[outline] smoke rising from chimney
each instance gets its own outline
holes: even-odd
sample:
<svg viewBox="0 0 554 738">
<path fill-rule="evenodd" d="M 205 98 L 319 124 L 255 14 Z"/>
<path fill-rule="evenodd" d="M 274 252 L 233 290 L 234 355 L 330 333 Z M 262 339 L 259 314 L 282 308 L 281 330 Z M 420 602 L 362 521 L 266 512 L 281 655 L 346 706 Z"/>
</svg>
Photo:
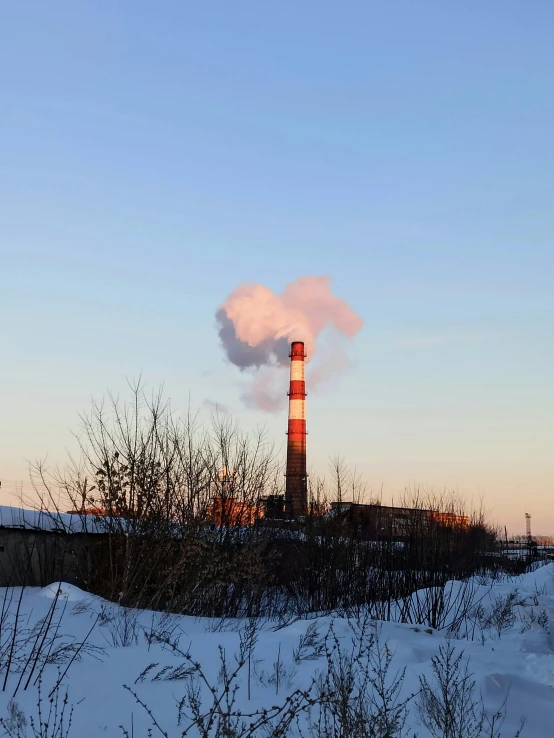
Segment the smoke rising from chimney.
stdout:
<svg viewBox="0 0 554 738">
<path fill-rule="evenodd" d="M 280 296 L 261 284 L 242 284 L 230 294 L 216 312 L 220 340 L 229 361 L 244 371 L 252 370 L 252 383 L 243 397 L 246 404 L 268 410 L 281 409 L 286 403 L 286 378 L 276 368 L 288 366 L 290 341 L 304 341 L 308 362 L 316 356 L 316 339 L 324 332 L 330 335 L 334 333 L 351 338 L 362 328 L 363 321 L 352 309 L 345 300 L 332 294 L 330 276 L 310 276 L 301 278 L 287 285 Z M 317 365 L 307 377 L 308 387 L 324 382 L 344 369 L 348 362 L 341 347 L 340 359 L 329 360 L 329 346 L 327 346 L 327 357 Z"/>
</svg>

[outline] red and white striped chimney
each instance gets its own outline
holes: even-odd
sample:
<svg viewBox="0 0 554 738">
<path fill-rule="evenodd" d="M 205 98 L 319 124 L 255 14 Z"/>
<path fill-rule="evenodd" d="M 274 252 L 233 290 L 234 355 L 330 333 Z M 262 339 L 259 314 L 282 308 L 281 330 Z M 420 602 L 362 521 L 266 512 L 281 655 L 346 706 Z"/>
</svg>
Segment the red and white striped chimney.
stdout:
<svg viewBox="0 0 554 738">
<path fill-rule="evenodd" d="M 289 355 L 291 359 L 290 374 L 288 430 L 286 477 L 285 508 L 287 516 L 291 518 L 297 518 L 307 513 L 306 430 L 305 400 L 306 396 L 305 387 L 305 361 L 304 342 L 294 341 L 291 345 L 291 351 Z"/>
</svg>

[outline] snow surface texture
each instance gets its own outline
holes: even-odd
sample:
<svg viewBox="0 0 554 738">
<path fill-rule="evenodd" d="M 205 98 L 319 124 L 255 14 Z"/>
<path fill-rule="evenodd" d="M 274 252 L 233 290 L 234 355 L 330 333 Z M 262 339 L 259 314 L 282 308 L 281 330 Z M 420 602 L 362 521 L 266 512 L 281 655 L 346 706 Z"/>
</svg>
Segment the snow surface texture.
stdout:
<svg viewBox="0 0 554 738">
<path fill-rule="evenodd" d="M 218 621 L 126 609 L 63 583 L 42 588 L 15 588 L 0 590 L 4 603 L 0 635 L 0 686 L 4 682 L 10 651 L 13 655 L 8 677 L 0 698 L 0 717 L 6 720 L 9 702 L 17 688 L 15 701 L 28 720 L 37 713 L 37 676 L 41 674 L 43 699 L 60 677 L 64 694 L 67 687 L 73 711 L 70 738 L 112 737 L 125 735 L 120 725 L 136 738 L 146 738 L 153 721 L 124 684 L 148 707 L 169 738 L 181 737 L 188 724 L 185 717 L 178 726 L 178 703 L 186 693 L 191 663 L 199 663 L 208 681 L 219 690 L 220 657 L 221 653 L 234 670 L 241 640 L 245 638 L 246 621 Z M 419 692 L 421 675 L 432 681 L 431 659 L 447 641 L 469 658 L 469 669 L 476 683 L 476 692 L 491 713 L 498 709 L 509 693 L 501 738 L 514 736 L 523 717 L 527 720 L 521 738 L 550 738 L 554 733 L 554 566 L 551 562 L 531 573 L 494 582 L 473 581 L 471 616 L 437 632 L 424 624 L 377 623 L 381 644 L 386 642 L 393 653 L 390 676 L 406 668 L 400 698 Z M 280 703 L 297 688 L 306 689 L 317 672 L 324 673 L 327 667 L 326 655 L 314 643 L 299 654 L 299 643 L 309 628 L 324 637 L 331 625 L 345 652 L 350 648 L 355 621 L 329 615 L 282 624 L 260 620 L 251 657 L 237 675 L 236 708 L 246 713 Z M 405 737 L 429 738 L 430 733 L 419 724 L 415 698 L 409 702 Z M 312 735 L 302 720 L 289 735 Z M 183 653 L 191 653 L 188 661 L 159 640 L 174 642 Z M 207 687 L 201 691 L 201 701 L 208 703 Z M 76 647 L 86 639 L 86 643 L 76 655 Z M 12 638 L 18 609 L 16 637 Z M 154 726 L 152 736 L 163 735 Z M 49 621 L 48 637 L 42 639 Z M 274 679 L 278 663 L 279 680 Z M 453 590 L 464 586 L 452 583 Z M 187 735 L 200 735 L 193 729 Z"/>
</svg>

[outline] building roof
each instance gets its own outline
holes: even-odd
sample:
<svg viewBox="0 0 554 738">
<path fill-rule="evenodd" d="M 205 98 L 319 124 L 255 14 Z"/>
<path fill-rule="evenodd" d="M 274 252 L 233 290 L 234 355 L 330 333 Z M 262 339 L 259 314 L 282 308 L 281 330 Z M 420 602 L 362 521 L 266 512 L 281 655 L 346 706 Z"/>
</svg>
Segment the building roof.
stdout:
<svg viewBox="0 0 554 738">
<path fill-rule="evenodd" d="M 69 533 L 104 533 L 108 531 L 110 519 L 98 516 L 84 515 L 25 509 L 17 507 L 0 505 L 0 528 L 4 528 Z"/>
</svg>

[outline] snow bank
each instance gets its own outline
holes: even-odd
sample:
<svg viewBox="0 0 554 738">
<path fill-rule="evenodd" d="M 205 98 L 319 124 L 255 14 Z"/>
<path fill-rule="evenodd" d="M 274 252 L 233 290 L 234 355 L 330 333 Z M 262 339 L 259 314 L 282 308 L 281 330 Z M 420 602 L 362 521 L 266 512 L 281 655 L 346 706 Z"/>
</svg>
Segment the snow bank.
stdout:
<svg viewBox="0 0 554 738">
<path fill-rule="evenodd" d="M 222 656 L 235 668 L 247 622 L 212 620 L 126 609 L 63 583 L 23 591 L 19 615 L 23 646 L 25 632 L 34 634 L 55 602 L 56 608 L 53 620 L 60 645 L 78 644 L 89 634 L 86 648 L 77 655 L 63 680 L 74 708 L 71 738 L 121 737 L 120 724 L 130 730 L 132 723 L 136 738 L 146 736 L 151 723 L 147 713 L 123 685 L 127 685 L 152 712 L 170 738 L 181 736 L 186 724 L 178 725 L 177 702 L 184 696 L 188 677 L 166 679 L 179 667 L 187 663 L 178 652 L 159 642 L 161 638 L 173 643 L 201 667 L 206 679 L 217 688 Z M 507 716 L 500 738 L 512 738 L 522 717 L 527 718 L 522 738 L 547 738 L 554 733 L 554 564 L 549 564 L 532 573 L 498 582 L 472 582 L 471 604 L 478 627 L 439 631 L 421 624 L 382 622 L 380 640 L 387 643 L 394 653 L 390 674 L 406 668 L 402 698 L 418 691 L 421 677 L 432 678 L 431 660 L 448 640 L 469 658 L 469 667 L 487 710 L 496 711 L 508 695 Z M 237 676 L 236 708 L 246 712 L 272 706 L 300 688 L 307 689 L 313 676 L 326 668 L 325 656 L 315 646 L 306 650 L 311 658 L 298 658 L 299 645 L 308 632 L 317 632 L 320 643 L 331 626 L 342 648 L 349 650 L 357 624 L 347 619 L 328 616 L 294 621 L 280 628 L 275 623 L 257 622 L 256 642 L 249 661 Z M 1 652 L 10 641 L 20 590 L 0 590 L 7 613 L 0 636 Z M 36 714 L 37 688 L 31 684 L 27 690 L 20 689 L 15 699 L 26 715 Z M 68 664 L 63 655 L 44 666 L 44 685 L 52 685 Z M 512 602 L 511 613 L 503 624 L 487 624 L 487 618 L 501 600 Z M 21 675 L 21 668 L 8 678 L 7 688 L 0 697 L 0 716 L 5 716 L 8 702 Z M 429 738 L 428 732 L 418 724 L 414 700 L 410 704 L 407 735 Z M 464 586 L 454 581 L 450 586 L 453 596 Z M 280 684 L 274 682 L 275 664 L 280 664 Z M 35 637 L 29 639 L 26 648 L 33 648 Z"/>
</svg>

